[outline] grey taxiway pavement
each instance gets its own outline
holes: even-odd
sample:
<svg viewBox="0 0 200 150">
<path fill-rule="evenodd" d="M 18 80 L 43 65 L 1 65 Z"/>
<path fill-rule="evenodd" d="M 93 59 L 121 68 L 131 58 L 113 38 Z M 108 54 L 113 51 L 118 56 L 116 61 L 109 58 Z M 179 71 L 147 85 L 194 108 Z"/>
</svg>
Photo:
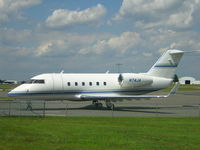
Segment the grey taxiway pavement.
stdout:
<svg viewBox="0 0 200 150">
<path fill-rule="evenodd" d="M 114 110 L 107 109 L 104 103 L 102 108 L 97 108 L 93 105 L 91 101 L 83 102 L 59 101 L 31 101 L 31 103 L 26 101 L 15 100 L 11 101 L 4 100 L 0 100 L 0 116 L 6 116 L 10 115 L 15 116 L 44 116 L 42 115 L 49 116 L 114 116 L 112 117 L 119 116 L 125 116 L 158 117 L 179 117 L 183 116 L 190 117 L 200 117 L 200 91 L 193 92 L 178 92 L 176 96 L 174 96 L 167 98 L 161 99 L 139 100 L 126 101 L 118 102 L 114 102 L 115 106 Z M 32 110 L 27 109 L 27 103 L 32 105 Z M 1 93 L 0 95 L 4 95 L 6 93 Z"/>
</svg>

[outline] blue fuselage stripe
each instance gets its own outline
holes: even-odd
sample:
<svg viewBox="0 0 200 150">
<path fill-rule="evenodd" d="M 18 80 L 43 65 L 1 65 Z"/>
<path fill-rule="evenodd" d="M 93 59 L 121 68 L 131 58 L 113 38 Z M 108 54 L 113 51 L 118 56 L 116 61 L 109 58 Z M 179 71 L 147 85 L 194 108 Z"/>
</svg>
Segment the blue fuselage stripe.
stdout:
<svg viewBox="0 0 200 150">
<path fill-rule="evenodd" d="M 178 66 L 176 65 L 158 65 L 154 66 L 154 68 L 174 68 Z"/>
<path fill-rule="evenodd" d="M 97 93 L 101 94 L 106 93 L 106 94 L 113 93 L 134 93 L 132 94 L 137 93 L 147 93 L 151 92 L 156 91 L 156 89 L 152 90 L 153 89 L 149 90 L 145 90 L 129 91 L 95 91 L 91 92 L 91 91 L 87 92 L 79 91 L 75 91 L 65 92 L 61 91 L 59 92 L 60 91 L 56 92 L 54 91 L 50 92 L 52 91 L 42 92 L 38 92 L 30 93 L 32 92 L 26 93 L 8 93 L 9 96 L 18 96 L 22 95 L 20 96 L 25 95 L 47 95 L 51 94 L 60 95 L 58 94 L 62 95 L 63 93 L 63 95 L 67 94 L 65 95 L 81 94 L 99 94 Z"/>
</svg>

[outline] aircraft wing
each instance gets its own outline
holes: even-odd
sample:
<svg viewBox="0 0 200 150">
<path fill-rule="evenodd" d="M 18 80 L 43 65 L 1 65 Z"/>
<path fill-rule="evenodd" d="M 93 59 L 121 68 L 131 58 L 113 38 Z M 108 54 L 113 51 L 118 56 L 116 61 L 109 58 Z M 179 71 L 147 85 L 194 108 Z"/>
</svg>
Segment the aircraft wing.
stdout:
<svg viewBox="0 0 200 150">
<path fill-rule="evenodd" d="M 178 83 L 180 82 L 176 82 L 174 86 L 169 93 L 170 94 L 164 95 L 122 95 L 112 96 L 96 95 L 79 95 L 80 99 L 85 100 L 107 100 L 122 99 L 143 99 L 158 98 L 166 98 L 170 96 L 175 95 L 177 90 L 178 89 L 180 84 Z"/>
</svg>

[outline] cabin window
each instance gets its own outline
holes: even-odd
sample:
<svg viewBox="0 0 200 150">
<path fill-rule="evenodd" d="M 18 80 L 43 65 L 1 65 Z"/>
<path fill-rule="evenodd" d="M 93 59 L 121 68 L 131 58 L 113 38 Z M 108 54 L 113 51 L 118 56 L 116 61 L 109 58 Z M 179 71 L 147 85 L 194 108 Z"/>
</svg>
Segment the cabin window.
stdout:
<svg viewBox="0 0 200 150">
<path fill-rule="evenodd" d="M 78 86 L 78 82 L 75 82 L 75 86 Z"/>
<path fill-rule="evenodd" d="M 104 86 L 106 86 L 108 84 L 105 82 L 103 82 Z"/>
<path fill-rule="evenodd" d="M 82 86 L 85 86 L 85 82 L 82 82 Z"/>
<path fill-rule="evenodd" d="M 96 85 L 99 86 L 99 82 L 96 82 Z"/>
<path fill-rule="evenodd" d="M 66 83 L 68 84 L 66 85 L 71 86 L 71 83 L 69 82 Z"/>
<path fill-rule="evenodd" d="M 89 85 L 92 86 L 92 82 L 89 82 Z"/>
</svg>

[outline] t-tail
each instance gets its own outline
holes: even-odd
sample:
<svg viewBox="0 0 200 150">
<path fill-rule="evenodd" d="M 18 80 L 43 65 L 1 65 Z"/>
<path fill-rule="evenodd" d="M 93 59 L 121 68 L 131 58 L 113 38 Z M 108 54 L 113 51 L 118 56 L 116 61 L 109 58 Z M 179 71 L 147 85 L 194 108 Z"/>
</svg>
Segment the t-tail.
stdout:
<svg viewBox="0 0 200 150">
<path fill-rule="evenodd" d="M 179 63 L 180 60 L 184 53 L 184 51 L 178 50 L 170 50 L 166 51 L 152 67 L 147 73 L 148 75 L 160 77 L 169 78 L 171 79 L 174 78 L 175 74 L 175 72 Z"/>
</svg>

